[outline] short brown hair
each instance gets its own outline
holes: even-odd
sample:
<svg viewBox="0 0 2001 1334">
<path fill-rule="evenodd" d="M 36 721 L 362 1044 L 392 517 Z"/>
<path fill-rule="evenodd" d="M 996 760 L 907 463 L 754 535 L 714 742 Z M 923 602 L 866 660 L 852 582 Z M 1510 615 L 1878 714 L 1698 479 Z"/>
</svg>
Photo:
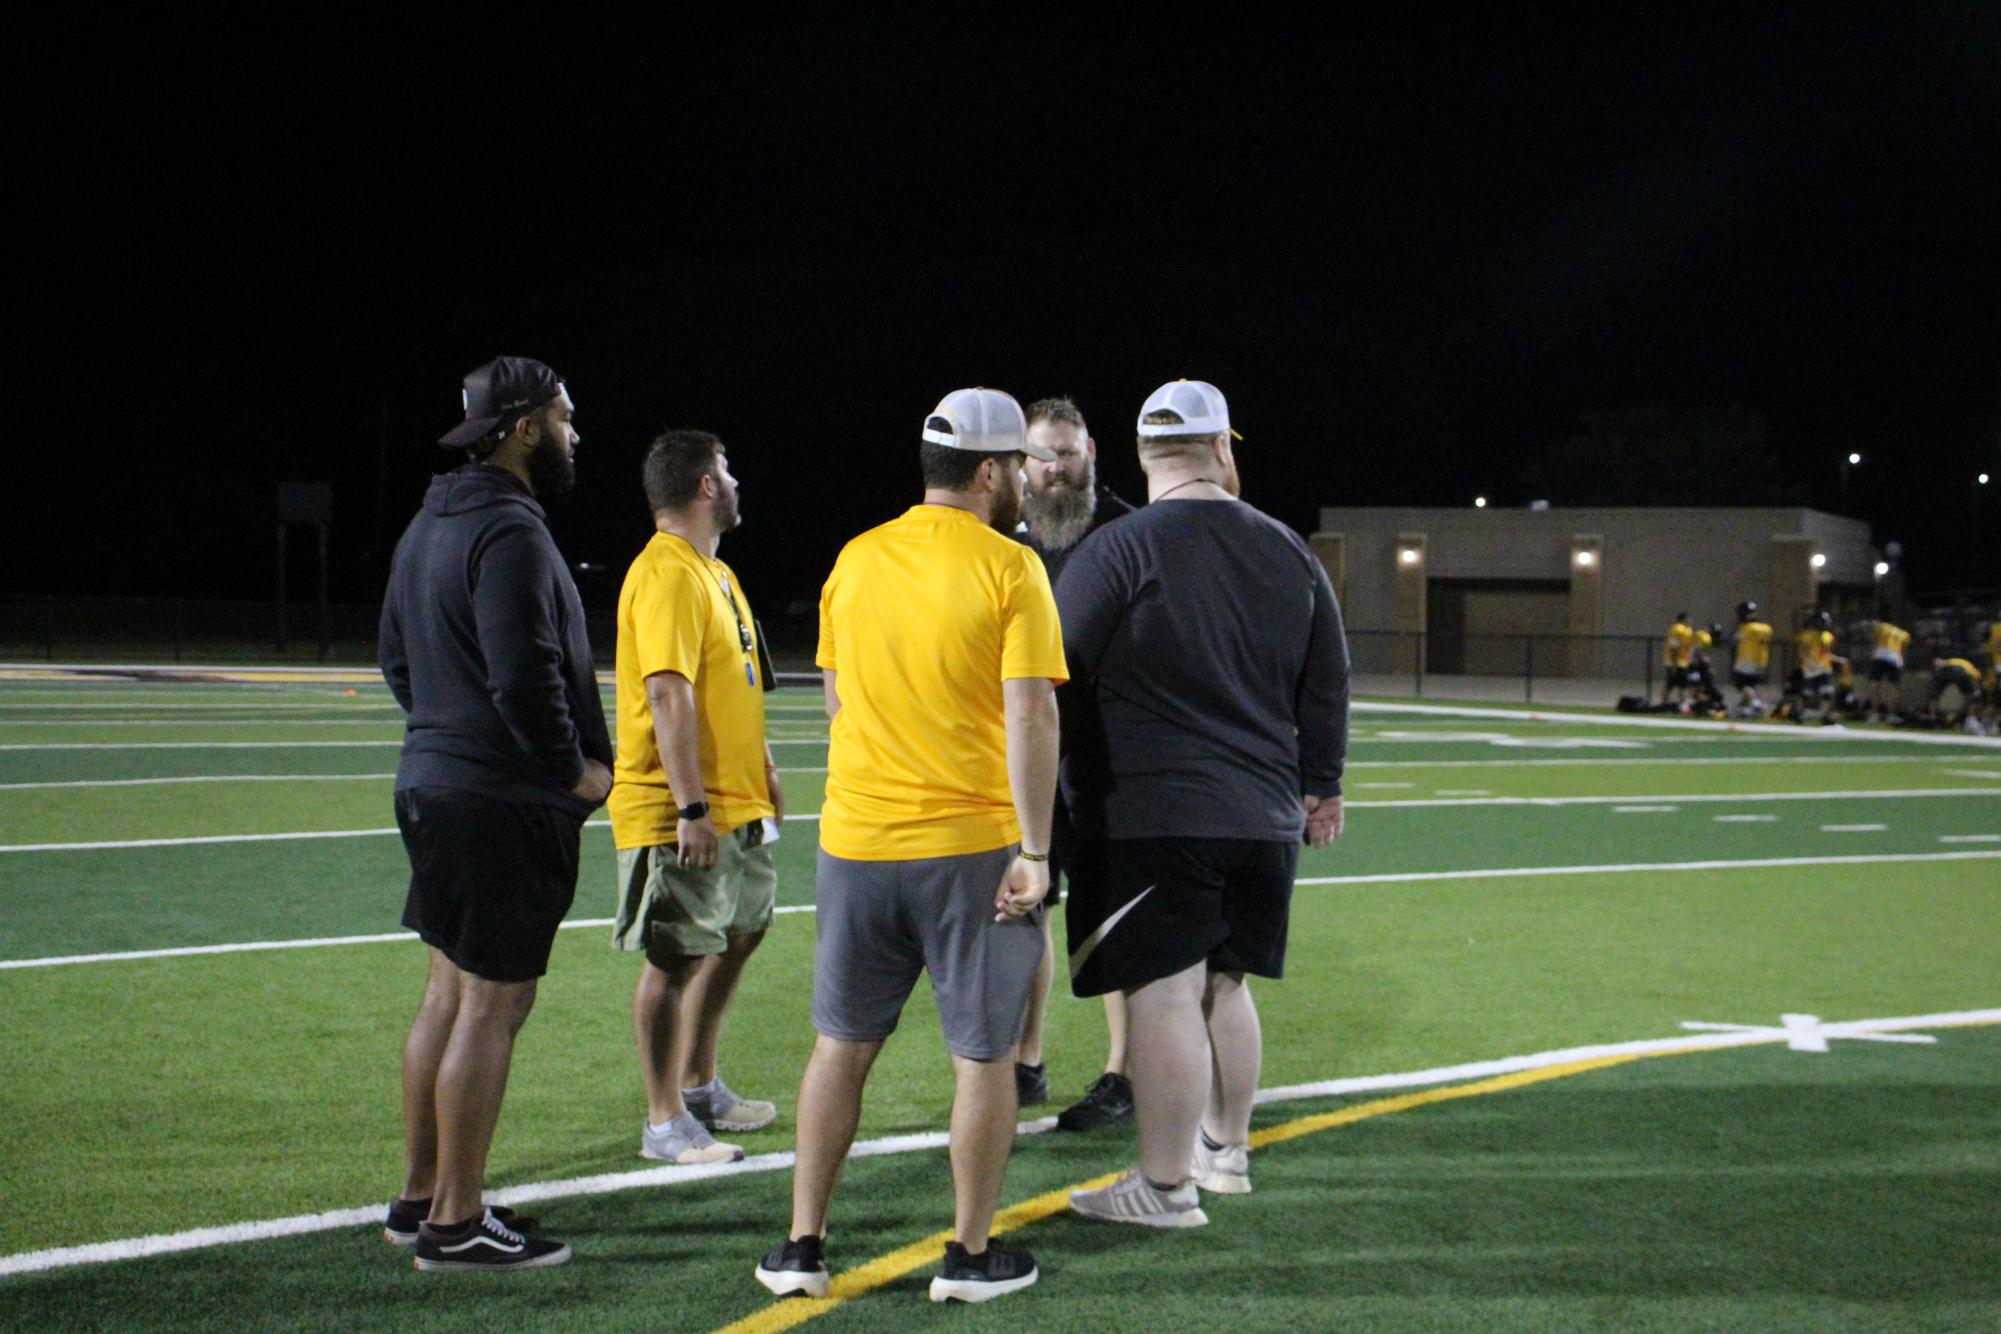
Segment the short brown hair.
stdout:
<svg viewBox="0 0 2001 1334">
<path fill-rule="evenodd" d="M 1072 398 L 1064 395 L 1040 399 L 1030 404 L 1025 411 L 1025 424 L 1031 426 L 1040 422 L 1051 422 L 1073 426 L 1081 432 L 1087 432 L 1085 420 L 1080 410 Z"/>
<path fill-rule="evenodd" d="M 654 440 L 643 463 L 642 480 L 649 507 L 654 511 L 679 509 L 690 503 L 699 492 L 702 479 L 710 474 L 724 449 L 722 441 L 712 433 L 698 430 L 678 429 L 665 431 Z"/>
<path fill-rule="evenodd" d="M 1218 432 L 1205 432 L 1182 435 L 1137 436 L 1139 450 L 1143 459 L 1151 459 L 1194 454 L 1199 446 L 1207 445 Z M 1142 422 L 1146 425 L 1179 425 L 1185 420 L 1181 414 L 1171 409 L 1160 409 L 1146 414 Z"/>
<path fill-rule="evenodd" d="M 990 458 L 1000 461 L 1004 467 L 1010 465 L 1018 469 L 1024 456 L 1018 452 L 993 452 L 966 450 L 925 441 L 920 446 L 920 462 L 924 484 L 928 488 L 952 491 L 965 491 L 971 487 L 980 464 Z"/>
</svg>

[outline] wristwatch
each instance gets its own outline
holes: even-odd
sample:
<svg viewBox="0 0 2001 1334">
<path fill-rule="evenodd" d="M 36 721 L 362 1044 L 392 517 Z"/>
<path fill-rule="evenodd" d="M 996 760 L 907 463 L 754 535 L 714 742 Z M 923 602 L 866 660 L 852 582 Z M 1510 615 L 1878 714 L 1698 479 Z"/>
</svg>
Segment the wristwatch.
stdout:
<svg viewBox="0 0 2001 1334">
<path fill-rule="evenodd" d="M 677 813 L 680 820 L 695 821 L 707 817 L 710 811 L 710 804 L 705 801 L 698 801 L 687 806 L 678 808 Z"/>
</svg>

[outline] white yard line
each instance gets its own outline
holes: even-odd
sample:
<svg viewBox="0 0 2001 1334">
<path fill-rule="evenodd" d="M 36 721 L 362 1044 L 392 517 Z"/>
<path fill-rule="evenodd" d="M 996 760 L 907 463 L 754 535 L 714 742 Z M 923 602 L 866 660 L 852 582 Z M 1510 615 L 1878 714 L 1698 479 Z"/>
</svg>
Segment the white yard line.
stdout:
<svg viewBox="0 0 2001 1334">
<path fill-rule="evenodd" d="M 1755 859 L 1718 859 L 1672 863 L 1641 863 L 1477 869 L 1451 871 L 1374 874 L 1357 876 L 1304 878 L 1294 882 L 1298 885 L 1347 885 L 1527 877 L 1774 868 L 1807 866 L 2001 859 L 2001 850 L 1963 852 L 1837 855 Z"/>
<path fill-rule="evenodd" d="M 1432 872 L 1402 872 L 1297 879 L 1297 886 L 1333 886 L 1530 877 L 1782 867 L 2001 859 L 2001 849 L 1923 853 L 1872 854 L 1660 863 L 1639 863 L 1475 869 Z M 0 971 L 88 964 L 316 947 L 408 941 L 416 938 L 408 932 L 382 934 L 176 947 L 150 950 L 32 958 L 0 961 Z M 563 922 L 559 929 L 608 926 L 612 919 L 582 919 Z M 773 910 L 781 915 L 814 913 L 812 904 L 784 905 Z"/>
<path fill-rule="evenodd" d="M 1672 813 L 1679 809 L 1677 805 L 1656 804 L 1649 805 L 1637 804 L 1613 805 L 1614 813 L 1624 814 L 1643 813 Z"/>
<path fill-rule="evenodd" d="M 1937 841 L 1947 844 L 1985 843 L 2001 843 L 2001 833 L 1991 833 L 1987 834 L 1951 835 L 1940 835 Z"/>
<path fill-rule="evenodd" d="M 0 743 L 0 752 L 95 750 L 218 749 L 285 749 L 373 747 L 401 747 L 401 738 L 390 739 L 273 741 L 225 741 L 92 742 L 34 743 Z"/>
<path fill-rule="evenodd" d="M 1886 824 L 1876 823 L 1860 823 L 1856 824 L 1824 824 L 1819 826 L 1820 832 L 1833 833 L 1872 832 L 1884 832 L 1890 827 Z"/>
<path fill-rule="evenodd" d="M 376 781 L 394 779 L 394 771 L 382 773 L 327 774 L 257 774 L 184 776 L 39 782 L 0 783 L 0 791 L 93 788 L 186 784 L 350 781 Z"/>
<path fill-rule="evenodd" d="M 1843 727 L 1803 728 L 1795 724 L 1740 722 L 1715 722 L 1642 715 L 1605 714 L 1599 715 L 1463 706 L 1357 701 L 1350 705 L 1354 713 L 1403 713 L 1458 718 L 1475 718 L 1544 723 L 1566 723 L 1591 726 L 1678 730 L 1686 734 L 1730 734 L 1786 736 L 1796 740 L 1903 742 L 2001 750 L 2001 738 L 1980 738 L 1948 733 L 1931 734 L 1900 731 L 1851 730 Z"/>
<path fill-rule="evenodd" d="M 1780 818 L 1774 815 L 1746 814 L 1725 814 L 1712 817 L 1714 822 L 1737 823 L 1756 823 L 1775 822 Z"/>
<path fill-rule="evenodd" d="M 1583 1046 L 1383 1075 L 1344 1078 L 1259 1090 L 1254 1101 L 1264 1105 L 1394 1089 L 1442 1085 L 1619 1056 L 1650 1056 L 1789 1044 L 1787 1030 L 1767 1028 Z M 321 1232 L 381 1225 L 387 1202 L 351 1208 L 0 1256 L 0 1276 L 128 1260 Z M 685 1184 L 714 1178 L 789 1170 L 795 1159 L 791 1152 L 754 1155 L 737 1162 L 693 1167 L 666 1166 L 525 1184 L 488 1191 L 488 1203 L 510 1206 Z M 2001 1008 L 1829 1023 L 1818 1030 L 1830 1037 L 1852 1037 L 2001 1023 Z M 850 1157 L 886 1156 L 944 1148 L 948 1134 L 937 1131 L 860 1141 L 851 1148 Z M 1053 1116 L 1019 1124 L 1018 1134 L 1037 1135 L 1054 1130 Z"/>
<path fill-rule="evenodd" d="M 1674 804 L 1691 803 L 1983 797 L 2001 796 L 2001 788 L 1963 788 L 1746 794 L 1698 794 L 1650 797 L 1620 796 L 1434 798 L 1390 801 L 1347 802 L 1347 810 L 1390 810 L 1453 807 L 1482 807 L 1539 808 L 1612 804 L 1618 813 L 1662 812 L 1674 810 Z M 87 851 L 395 835 L 398 829 L 388 828 L 172 837 L 85 842 L 0 845 L 0 854 Z M 787 823 L 818 821 L 819 812 L 787 815 Z M 608 821 L 590 821 L 586 828 L 607 827 Z"/>
</svg>

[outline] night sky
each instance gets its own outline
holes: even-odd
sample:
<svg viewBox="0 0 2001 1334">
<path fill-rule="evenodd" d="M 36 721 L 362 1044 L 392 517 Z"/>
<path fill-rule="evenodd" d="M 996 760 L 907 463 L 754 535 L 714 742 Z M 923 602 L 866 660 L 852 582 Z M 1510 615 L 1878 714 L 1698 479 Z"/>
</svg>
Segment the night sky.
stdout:
<svg viewBox="0 0 2001 1334">
<path fill-rule="evenodd" d="M 916 433 L 937 397 L 966 383 L 1077 396 L 1101 444 L 1101 477 L 1137 499 L 1130 424 L 1145 393 L 1173 376 L 1212 379 L 1230 395 L 1247 498 L 1306 531 L 1319 505 L 1523 503 L 1522 460 L 1594 411 L 1740 406 L 1763 415 L 1787 480 L 1904 544 L 1917 588 L 2001 586 L 2001 487 L 1976 496 L 1975 473 L 2001 470 L 2001 6 L 1909 4 L 1708 10 L 1616 6 L 1233 32 L 1064 26 L 909 30 L 849 13 L 750 32 L 584 25 L 566 12 L 479 39 L 321 18 L 163 11 L 23 49 L 13 85 L 13 221 L 25 234 L 7 284 L 16 351 L 1 371 L 16 413 L 2 592 L 264 598 L 273 586 L 274 485 L 286 479 L 334 484 L 334 597 L 370 603 L 429 473 L 451 461 L 430 443 L 458 419 L 460 376 L 500 352 L 536 356 L 562 371 L 578 404 L 580 487 L 552 516 L 569 557 L 612 567 L 583 584 L 601 606 L 650 528 L 636 478 L 645 444 L 666 425 L 711 428 L 729 444 L 747 522 L 721 549 L 762 609 L 813 598 L 842 541 L 917 500 Z M 1865 454 L 1844 505 L 1837 459 Z"/>
</svg>

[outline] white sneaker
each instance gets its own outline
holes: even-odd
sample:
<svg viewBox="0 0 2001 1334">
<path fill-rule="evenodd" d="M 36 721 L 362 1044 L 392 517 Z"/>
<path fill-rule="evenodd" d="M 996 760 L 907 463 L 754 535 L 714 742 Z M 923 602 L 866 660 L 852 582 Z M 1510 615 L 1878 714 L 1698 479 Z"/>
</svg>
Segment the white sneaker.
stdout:
<svg viewBox="0 0 2001 1334">
<path fill-rule="evenodd" d="M 748 1132 L 762 1129 L 772 1124 L 778 1114 L 775 1104 L 769 1101 L 742 1098 L 718 1076 L 713 1094 L 706 1095 L 690 1090 L 683 1090 L 683 1101 L 688 1112 L 711 1131 Z"/>
<path fill-rule="evenodd" d="M 1207 1134 L 1199 1131 L 1194 1153 L 1192 1180 L 1202 1189 L 1214 1193 L 1240 1195 L 1252 1193 L 1252 1186 L 1249 1177 L 1248 1146 L 1217 1146 L 1213 1148 Z"/>
<path fill-rule="evenodd" d="M 1198 1192 L 1192 1179 L 1168 1190 L 1160 1190 L 1147 1180 L 1140 1168 L 1134 1167 L 1112 1185 L 1096 1190 L 1070 1192 L 1070 1209 L 1082 1215 L 1099 1220 L 1162 1228 L 1187 1228 L 1205 1225 L 1209 1220 L 1200 1205 Z"/>
<path fill-rule="evenodd" d="M 678 1165 L 698 1165 L 738 1161 L 744 1157 L 743 1150 L 735 1145 L 719 1142 L 689 1113 L 684 1110 L 656 1132 L 650 1125 L 643 1125 L 641 1156 Z"/>
</svg>

